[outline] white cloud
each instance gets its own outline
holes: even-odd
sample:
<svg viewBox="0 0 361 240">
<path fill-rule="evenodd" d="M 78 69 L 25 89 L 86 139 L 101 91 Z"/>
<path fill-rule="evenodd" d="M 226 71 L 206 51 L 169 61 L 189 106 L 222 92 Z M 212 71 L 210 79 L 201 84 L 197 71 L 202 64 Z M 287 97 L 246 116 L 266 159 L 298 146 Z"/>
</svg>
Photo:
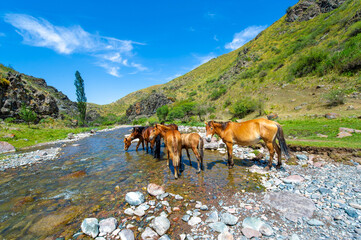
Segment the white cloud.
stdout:
<svg viewBox="0 0 361 240">
<path fill-rule="evenodd" d="M 213 53 L 209 53 L 209 54 L 204 56 L 194 55 L 195 57 L 199 62 L 198 66 L 199 65 L 201 65 L 207 62 L 216 57 L 218 57 Z"/>
<path fill-rule="evenodd" d="M 96 34 L 91 34 L 78 25 L 69 27 L 59 26 L 54 25 L 42 18 L 37 18 L 24 14 L 14 14 L 10 13 L 5 15 L 4 20 L 16 28 L 16 32 L 23 37 L 23 43 L 28 45 L 48 48 L 53 50 L 60 54 L 67 54 L 80 53 L 95 57 L 97 60 L 96 64 L 106 69 L 107 72 L 113 76 L 120 77 L 119 71 L 121 66 L 131 67 L 143 71 L 147 69 L 138 63 L 128 64 L 128 59 L 133 55 L 132 52 L 135 44 L 142 44 L 128 40 L 122 40 L 110 37 L 107 37 Z"/>
<path fill-rule="evenodd" d="M 251 40 L 255 37 L 262 31 L 265 29 L 266 29 L 267 26 L 250 26 L 240 32 L 235 34 L 233 39 L 232 42 L 226 44 L 224 48 L 234 50 L 242 46 L 246 43 Z"/>
<path fill-rule="evenodd" d="M 166 79 L 167 82 L 172 80 L 181 76 L 181 75 L 182 74 L 178 73 L 176 74 L 175 74 L 167 78 Z"/>
</svg>

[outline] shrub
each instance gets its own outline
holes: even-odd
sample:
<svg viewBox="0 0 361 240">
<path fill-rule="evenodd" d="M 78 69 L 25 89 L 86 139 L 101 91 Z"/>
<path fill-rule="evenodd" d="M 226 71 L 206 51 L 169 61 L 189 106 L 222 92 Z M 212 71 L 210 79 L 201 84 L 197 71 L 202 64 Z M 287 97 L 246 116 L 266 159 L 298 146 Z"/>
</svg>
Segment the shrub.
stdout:
<svg viewBox="0 0 361 240">
<path fill-rule="evenodd" d="M 214 119 L 216 118 L 216 115 L 214 114 L 212 114 L 208 117 L 213 120 Z"/>
<path fill-rule="evenodd" d="M 169 108 L 168 105 L 164 105 L 156 110 L 157 116 L 160 121 L 165 121 L 167 118 L 169 112 Z"/>
<path fill-rule="evenodd" d="M 148 119 L 146 118 L 141 118 L 133 120 L 132 124 L 135 125 L 145 125 L 145 123 L 146 123 Z"/>
<path fill-rule="evenodd" d="M 226 93 L 227 90 L 225 86 L 223 84 L 219 89 L 215 90 L 211 93 L 210 98 L 212 100 L 216 100 L 222 96 L 222 95 Z"/>
<path fill-rule="evenodd" d="M 19 112 L 19 115 L 21 119 L 28 123 L 29 127 L 31 122 L 35 122 L 35 121 L 37 118 L 37 114 L 29 107 L 28 107 L 24 104 L 23 104 Z"/>
<path fill-rule="evenodd" d="M 150 117 L 147 122 L 148 122 L 148 125 L 153 126 L 158 122 L 156 118 L 154 117 Z"/>
<path fill-rule="evenodd" d="M 197 95 L 197 91 L 195 90 L 192 91 L 187 94 L 191 97 Z"/>
<path fill-rule="evenodd" d="M 325 100 L 326 99 L 328 107 L 329 106 L 336 106 L 341 105 L 345 103 L 345 94 L 344 90 L 340 90 L 339 89 L 335 90 L 332 90 L 328 93 L 324 95 Z"/>
<path fill-rule="evenodd" d="M 4 120 L 6 123 L 11 123 L 15 121 L 16 119 L 17 118 L 9 117 Z"/>
<path fill-rule="evenodd" d="M 242 118 L 251 113 L 257 110 L 257 101 L 254 100 L 248 97 L 246 97 L 236 102 L 233 106 L 231 112 L 234 116 L 235 117 Z"/>
<path fill-rule="evenodd" d="M 311 73 L 315 73 L 317 69 L 318 69 L 322 62 L 326 60 L 328 56 L 326 55 L 328 54 L 323 51 L 319 50 L 312 50 L 307 54 L 300 56 L 297 60 L 291 67 L 291 71 L 292 75 L 298 77 L 302 77 L 307 75 Z"/>
</svg>

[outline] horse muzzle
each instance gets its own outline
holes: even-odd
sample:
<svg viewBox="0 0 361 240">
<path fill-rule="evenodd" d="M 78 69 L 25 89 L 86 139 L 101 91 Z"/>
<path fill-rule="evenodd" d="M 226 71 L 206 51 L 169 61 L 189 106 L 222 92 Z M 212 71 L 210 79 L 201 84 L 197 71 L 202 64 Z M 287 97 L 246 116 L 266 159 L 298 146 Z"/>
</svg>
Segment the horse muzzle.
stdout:
<svg viewBox="0 0 361 240">
<path fill-rule="evenodd" d="M 211 142 L 211 136 L 209 135 L 210 136 L 206 136 L 206 138 L 205 138 L 207 142 Z"/>
</svg>

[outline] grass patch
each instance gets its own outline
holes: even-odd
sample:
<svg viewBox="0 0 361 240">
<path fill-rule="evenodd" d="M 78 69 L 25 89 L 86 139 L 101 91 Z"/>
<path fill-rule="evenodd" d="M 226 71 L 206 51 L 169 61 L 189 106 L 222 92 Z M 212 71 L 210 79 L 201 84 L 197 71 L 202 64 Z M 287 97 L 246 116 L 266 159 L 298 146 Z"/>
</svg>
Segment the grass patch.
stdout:
<svg viewBox="0 0 361 240">
<path fill-rule="evenodd" d="M 92 127 L 76 128 L 52 127 L 52 128 L 41 126 L 43 125 L 31 125 L 30 127 L 24 124 L 7 124 L 1 126 L 1 132 L 0 141 L 5 141 L 13 145 L 18 150 L 22 148 L 27 147 L 38 144 L 62 139 L 65 139 L 70 132 L 75 134 L 83 132 L 87 132 L 94 128 L 90 128 Z M 16 136 L 13 138 L 9 138 L 3 137 L 8 134 L 13 134 Z M 97 129 L 101 129 L 101 127 Z"/>
<path fill-rule="evenodd" d="M 287 140 L 288 144 L 304 146 L 327 147 L 334 147 L 357 148 L 361 148 L 361 134 L 357 133 L 353 133 L 353 136 L 340 139 L 336 137 L 339 132 L 339 127 L 346 127 L 356 129 L 361 129 L 360 120 L 353 118 L 342 118 L 333 120 L 323 119 L 310 119 L 288 120 L 279 121 L 282 125 L 286 136 L 292 136 L 297 137 L 297 139 Z M 329 137 L 320 139 L 316 134 L 323 134 Z"/>
</svg>

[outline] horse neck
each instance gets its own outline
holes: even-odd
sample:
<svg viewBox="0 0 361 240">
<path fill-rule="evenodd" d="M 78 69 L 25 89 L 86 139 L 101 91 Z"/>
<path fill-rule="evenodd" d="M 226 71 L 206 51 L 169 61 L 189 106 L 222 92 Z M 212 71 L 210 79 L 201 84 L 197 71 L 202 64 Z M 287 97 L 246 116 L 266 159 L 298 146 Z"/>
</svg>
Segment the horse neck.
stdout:
<svg viewBox="0 0 361 240">
<path fill-rule="evenodd" d="M 214 124 L 215 129 L 215 133 L 222 139 L 223 139 L 224 132 L 223 128 L 221 124 L 215 123 L 217 124 Z"/>
</svg>

